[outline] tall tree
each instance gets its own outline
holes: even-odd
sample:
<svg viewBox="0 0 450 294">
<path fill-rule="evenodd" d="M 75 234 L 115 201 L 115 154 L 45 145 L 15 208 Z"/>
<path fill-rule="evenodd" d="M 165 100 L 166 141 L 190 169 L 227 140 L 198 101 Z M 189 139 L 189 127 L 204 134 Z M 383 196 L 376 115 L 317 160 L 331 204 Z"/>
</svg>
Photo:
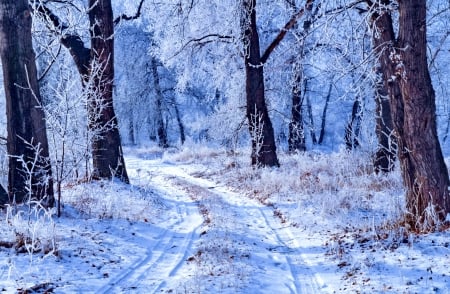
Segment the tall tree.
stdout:
<svg viewBox="0 0 450 294">
<path fill-rule="evenodd" d="M 384 82 L 389 92 L 389 96 L 393 122 L 398 141 L 398 153 L 403 179 L 406 189 L 406 207 L 408 212 L 407 221 L 416 228 L 420 230 L 432 230 L 436 228 L 437 222 L 444 220 L 450 211 L 450 201 L 448 189 L 449 183 L 448 172 L 443 157 L 436 129 L 436 115 L 435 96 L 427 64 L 426 15 L 426 0 L 405 0 L 399 2 L 398 39 L 395 38 L 394 28 L 390 11 L 385 8 L 389 5 L 375 6 L 371 1 L 367 1 L 371 7 L 377 7 L 375 23 L 381 37 L 385 40 L 380 58 L 380 63 L 383 73 Z M 384 0 L 382 4 L 390 4 L 390 0 Z"/>
<path fill-rule="evenodd" d="M 37 71 L 35 61 L 35 54 L 33 50 L 31 32 L 32 20 L 27 0 L 18 0 L 14 1 L 0 0 L 0 53 L 3 69 L 4 84 L 6 101 L 7 127 L 8 134 L 7 141 L 7 149 L 9 157 L 8 192 L 10 201 L 20 202 L 34 199 L 43 200 L 47 206 L 53 206 L 54 202 L 51 167 L 48 159 L 49 155 L 45 116 L 42 108 L 37 79 Z"/>
<path fill-rule="evenodd" d="M 296 45 L 298 49 L 297 56 L 295 59 L 293 66 L 293 81 L 292 94 L 291 117 L 289 124 L 289 130 L 288 145 L 289 151 L 306 151 L 305 133 L 303 121 L 303 115 L 302 111 L 305 94 L 301 92 L 305 82 L 304 79 L 304 71 L 303 64 L 306 53 L 305 46 L 306 46 L 305 41 L 311 27 L 312 21 L 312 15 L 313 1 L 310 2 L 312 3 L 305 8 L 308 13 L 307 18 L 303 23 L 303 31 L 297 36 L 298 40 Z M 297 7 L 293 1 L 292 3 L 288 3 L 294 11 L 297 11 Z"/>
<path fill-rule="evenodd" d="M 253 165 L 272 166 L 278 166 L 279 164 L 276 152 L 276 147 L 273 128 L 268 112 L 265 98 L 264 75 L 264 63 L 261 58 L 259 38 L 256 21 L 256 0 L 243 0 L 243 13 L 242 24 L 244 31 L 244 42 L 247 48 L 245 48 L 246 95 L 246 113 L 250 131 L 252 138 L 252 152 L 251 159 Z"/>
<path fill-rule="evenodd" d="M 98 128 L 104 131 L 94 138 L 92 147 L 93 159 L 93 178 L 110 178 L 114 176 L 125 182 L 129 182 L 123 156 L 118 124 L 113 105 L 114 58 L 114 36 L 113 13 L 111 4 L 111 0 L 89 0 L 89 13 L 91 45 L 90 56 L 90 61 L 91 75 L 94 74 L 91 78 L 94 82 L 95 91 L 94 89 L 95 96 L 90 98 L 88 114 L 91 118 L 89 123 L 93 123 L 91 129 Z M 100 70 L 96 71 L 91 71 L 94 66 L 100 66 Z"/>
<path fill-rule="evenodd" d="M 264 66 L 272 53 L 285 37 L 286 33 L 294 27 L 307 10 L 310 13 L 314 0 L 307 0 L 304 7 L 295 12 L 265 50 L 262 55 L 260 51 L 260 43 L 257 25 L 256 10 L 257 0 L 243 0 L 242 5 L 241 27 L 243 30 L 243 37 L 245 57 L 246 89 L 246 114 L 252 139 L 252 164 L 266 166 L 279 166 L 276 150 L 273 127 L 269 116 L 265 98 L 264 73 Z"/>
<path fill-rule="evenodd" d="M 391 15 L 387 11 L 380 13 L 380 7 L 376 5 L 371 8 L 374 10 L 370 17 L 370 22 L 372 30 L 372 45 L 378 59 L 376 69 L 377 78 L 375 82 L 376 121 L 376 131 L 378 143 L 378 149 L 375 155 L 374 167 L 377 172 L 388 172 L 393 169 L 396 156 L 396 140 L 394 132 L 393 118 L 392 120 L 390 101 L 401 100 L 399 87 L 397 81 L 391 81 L 390 86 L 391 90 L 389 93 L 387 85 L 384 81 L 390 76 L 387 75 L 389 70 L 387 67 L 389 50 L 385 47 L 391 46 L 395 40 Z M 402 112 L 404 108 L 400 107 L 392 111 Z M 387 0 L 382 4 L 388 4 Z M 388 98 L 390 93 L 391 99 Z M 403 115 L 396 115 L 398 117 Z"/>
<path fill-rule="evenodd" d="M 444 220 L 450 211 L 450 201 L 448 188 L 450 183 L 447 169 L 444 160 L 437 134 L 436 123 L 436 116 L 435 95 L 428 68 L 427 58 L 426 19 L 426 0 L 407 0 L 399 2 L 399 32 L 397 48 L 402 48 L 396 51 L 399 60 L 394 60 L 396 64 L 396 75 L 399 80 L 400 89 L 403 97 L 404 109 L 403 135 L 404 145 L 400 147 L 400 156 L 404 180 L 407 187 L 407 208 L 413 217 L 412 221 L 422 226 L 428 224 L 430 214 L 436 213 L 440 220 Z"/>
<path fill-rule="evenodd" d="M 89 91 L 88 111 L 90 131 L 95 134 L 92 144 L 93 172 L 92 178 L 110 178 L 115 177 L 125 182 L 129 182 L 123 155 L 120 135 L 118 128 L 118 124 L 114 109 L 113 102 L 114 58 L 114 24 L 111 0 L 90 0 L 88 9 L 90 28 L 90 48 L 87 48 L 81 36 L 68 31 L 70 27 L 65 24 L 43 3 L 35 0 L 34 9 L 41 14 L 48 20 L 52 30 L 61 34 L 60 43 L 68 49 L 76 65 L 86 91 Z"/>
</svg>

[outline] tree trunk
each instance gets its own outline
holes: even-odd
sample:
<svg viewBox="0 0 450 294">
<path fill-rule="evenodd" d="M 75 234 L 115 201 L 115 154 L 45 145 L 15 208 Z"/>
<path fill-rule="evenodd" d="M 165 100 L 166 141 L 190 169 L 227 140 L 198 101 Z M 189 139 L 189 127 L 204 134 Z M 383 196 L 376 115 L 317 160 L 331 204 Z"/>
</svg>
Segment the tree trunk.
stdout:
<svg viewBox="0 0 450 294">
<path fill-rule="evenodd" d="M 450 211 L 450 201 L 448 193 L 449 179 L 436 131 L 436 119 L 435 98 L 427 63 L 426 48 L 426 0 L 406 0 L 399 3 L 399 36 L 396 42 L 395 37 L 392 18 L 388 11 L 380 10 L 372 15 L 380 40 L 380 45 L 378 51 L 380 55 L 380 67 L 383 73 L 383 79 L 389 94 L 391 113 L 398 144 L 398 156 L 402 172 L 402 176 L 406 190 L 406 207 L 408 214 L 406 220 L 415 228 L 422 231 L 434 230 L 440 221 L 444 220 Z"/>
<path fill-rule="evenodd" d="M 394 135 L 394 130 L 389 101 L 388 91 L 382 81 L 377 81 L 375 86 L 376 118 L 376 132 L 378 143 L 377 151 L 375 155 L 374 164 L 374 168 L 376 172 L 389 172 L 393 170 L 396 157 L 396 139 Z M 377 44 L 375 48 L 379 47 L 382 44 Z"/>
<path fill-rule="evenodd" d="M 249 124 L 249 128 L 252 138 L 252 151 L 251 160 L 253 165 L 270 166 L 279 166 L 278 159 L 276 153 L 276 146 L 274 136 L 274 132 L 265 101 L 264 72 L 260 52 L 259 36 L 257 30 L 255 5 L 256 7 L 256 0 L 243 0 L 243 10 L 244 8 L 242 23 L 244 31 L 245 57 L 246 83 L 246 98 L 247 102 L 246 113 Z"/>
<path fill-rule="evenodd" d="M 33 199 L 44 200 L 44 204 L 48 206 L 54 206 L 53 183 L 49 155 L 48 143 L 46 131 L 45 115 L 41 107 L 41 100 L 37 80 L 37 73 L 35 61 L 35 56 L 32 45 L 31 28 L 32 23 L 31 14 L 26 0 L 0 0 L 0 54 L 2 62 L 6 103 L 7 125 L 8 136 L 7 141 L 7 149 L 9 157 L 8 189 L 9 201 L 21 202 Z"/>
<path fill-rule="evenodd" d="M 390 101 L 401 101 L 400 92 L 397 81 L 390 81 L 390 92 L 387 82 L 393 72 L 389 74 L 389 70 L 387 67 L 389 63 L 389 52 L 395 42 L 395 38 L 391 16 L 386 12 L 381 14 L 375 12 L 371 18 L 371 27 L 375 29 L 372 33 L 372 41 L 374 50 L 379 58 L 377 69 L 377 75 L 381 79 L 376 81 L 375 88 L 376 118 L 376 132 L 378 143 L 378 149 L 375 156 L 374 167 L 376 172 L 388 172 L 393 169 L 396 156 L 397 142 L 394 130 L 394 124 L 391 112 L 393 111 L 399 114 L 395 115 L 400 118 L 399 122 L 403 120 L 403 106 L 397 108 L 392 110 L 391 108 Z M 400 123 L 397 123 L 397 130 L 402 127 Z"/>
<path fill-rule="evenodd" d="M 125 182 L 129 182 L 124 160 L 123 155 L 117 119 L 114 111 L 113 102 L 114 58 L 114 35 L 113 16 L 111 0 L 89 0 L 89 18 L 91 26 L 91 74 L 95 75 L 89 79 L 94 82 L 95 93 L 96 95 L 88 104 L 88 114 L 91 118 L 91 129 L 100 128 L 101 133 L 95 137 L 92 143 L 93 161 L 93 178 L 110 178 L 113 176 Z M 92 70 L 94 66 L 99 66 L 101 70 Z"/>
<path fill-rule="evenodd" d="M 324 138 L 325 134 L 326 120 L 328 107 L 331 96 L 332 88 L 332 83 L 330 83 L 326 99 L 322 114 L 322 118 L 321 125 L 320 133 L 318 143 L 319 145 L 323 143 Z"/>
<path fill-rule="evenodd" d="M 175 112 L 175 114 L 177 122 L 179 128 L 180 136 L 180 140 L 182 146 L 186 140 L 184 127 L 179 110 L 175 97 L 173 97 L 173 101 L 172 101 Z"/>
<path fill-rule="evenodd" d="M 63 31 L 60 41 L 62 45 L 68 49 L 80 74 L 85 90 L 92 90 L 96 94 L 90 96 L 88 104 L 89 132 L 96 134 L 92 143 L 93 173 L 92 178 L 110 178 L 115 177 L 127 183 L 129 181 L 124 161 L 117 119 L 115 115 L 113 103 L 114 55 L 114 37 L 113 17 L 111 5 L 111 0 L 89 0 L 89 12 L 91 48 L 87 48 L 79 35 L 69 32 L 69 26 L 61 22 L 57 16 L 41 2 L 36 8 L 38 13 L 42 14 L 44 19 L 51 22 L 53 26 L 58 27 Z"/>
<path fill-rule="evenodd" d="M 361 115 L 362 110 L 361 106 L 361 102 L 359 98 L 360 97 L 356 97 L 352 108 L 352 112 L 351 117 L 345 129 L 345 137 L 344 137 L 347 151 L 348 150 L 352 150 L 360 146 L 359 140 L 360 128 L 362 118 Z"/>
<path fill-rule="evenodd" d="M 288 147 L 290 152 L 299 151 L 306 151 L 306 145 L 302 111 L 303 101 L 305 94 L 302 95 L 302 88 L 304 81 L 304 71 L 302 63 L 305 56 L 305 37 L 298 39 L 298 56 L 294 62 L 294 75 L 292 91 L 292 97 L 291 120 L 289 124 L 289 130 Z M 309 16 L 303 23 L 303 33 L 304 37 L 308 33 L 312 23 Z M 311 13 L 313 6 L 313 1 L 308 1 L 308 3 L 305 7 L 305 11 Z M 289 3 L 293 10 L 297 10 L 295 3 Z M 296 23 L 293 27 L 297 27 Z"/>
<path fill-rule="evenodd" d="M 450 211 L 449 184 L 448 172 L 444 160 L 437 134 L 436 123 L 436 116 L 435 95 L 428 69 L 427 59 L 426 20 L 426 0 L 405 0 L 399 2 L 399 28 L 398 47 L 402 50 L 397 50 L 394 60 L 396 68 L 396 76 L 399 81 L 400 89 L 403 97 L 404 111 L 404 127 L 403 132 L 404 146 L 400 146 L 400 156 L 403 178 L 407 188 L 407 209 L 411 216 L 411 221 L 421 229 L 435 228 L 436 221 L 442 221 Z"/>
<path fill-rule="evenodd" d="M 301 151 L 306 151 L 306 146 L 304 129 L 303 120 L 302 109 L 304 94 L 303 96 L 301 90 L 303 79 L 302 77 L 303 73 L 303 68 L 298 64 L 300 63 L 296 61 L 294 71 L 294 85 L 292 91 L 292 101 L 291 116 L 291 120 L 289 124 L 289 130 L 288 147 L 290 152 Z"/>
<path fill-rule="evenodd" d="M 167 148 L 169 147 L 166 129 L 164 123 L 162 111 L 163 98 L 163 94 L 160 85 L 160 79 L 158 71 L 158 66 L 155 58 L 152 58 L 151 63 L 153 78 L 153 82 L 156 94 L 156 107 L 157 133 L 159 142 L 159 146 L 163 148 Z"/>
</svg>

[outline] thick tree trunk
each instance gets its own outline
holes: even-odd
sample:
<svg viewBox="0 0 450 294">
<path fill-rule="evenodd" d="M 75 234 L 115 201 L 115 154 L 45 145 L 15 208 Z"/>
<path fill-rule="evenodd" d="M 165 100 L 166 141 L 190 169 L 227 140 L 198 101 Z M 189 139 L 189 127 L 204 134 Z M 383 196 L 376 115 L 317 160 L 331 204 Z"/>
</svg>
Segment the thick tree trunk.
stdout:
<svg viewBox="0 0 450 294">
<path fill-rule="evenodd" d="M 426 48 L 426 0 L 407 0 L 399 2 L 399 38 L 396 42 L 392 19 L 388 11 L 377 11 L 372 17 L 380 39 L 380 45 L 377 50 L 380 55 L 380 67 L 383 73 L 383 79 L 389 94 L 391 114 L 398 145 L 398 156 L 406 192 L 407 221 L 415 228 L 419 230 L 432 230 L 436 228 L 437 222 L 443 221 L 450 210 L 450 201 L 448 193 L 449 179 L 436 131 L 436 119 L 435 98 L 427 63 Z"/>
<path fill-rule="evenodd" d="M 35 61 L 35 56 L 32 45 L 31 28 L 32 20 L 27 0 L 0 0 L 0 54 L 2 62 L 6 103 L 7 125 L 8 136 L 7 141 L 7 148 L 9 159 L 8 189 L 9 201 L 21 202 L 33 199 L 44 200 L 44 204 L 48 206 L 54 206 L 53 185 L 46 130 L 45 115 L 41 107 L 41 100 L 37 80 L 37 73 Z"/>
<path fill-rule="evenodd" d="M 376 117 L 376 132 L 378 143 L 378 149 L 375 155 L 374 166 L 376 172 L 388 172 L 393 169 L 396 156 L 397 142 L 394 132 L 394 124 L 391 112 L 401 113 L 400 118 L 403 117 L 403 107 L 391 110 L 390 101 L 401 100 L 400 91 L 397 81 L 391 81 L 390 84 L 391 91 L 389 91 L 387 82 L 390 76 L 388 72 L 390 71 L 387 67 L 389 63 L 389 53 L 395 40 L 391 16 L 386 12 L 381 14 L 375 12 L 371 18 L 371 27 L 375 29 L 372 33 L 372 41 L 374 50 L 379 58 L 377 69 L 377 73 L 380 77 L 380 80 L 377 79 L 375 87 Z M 397 130 L 402 127 L 397 123 Z M 401 118 L 400 121 L 404 120 Z"/>
<path fill-rule="evenodd" d="M 97 129 L 101 130 L 99 136 L 95 136 L 92 143 L 93 161 L 93 178 L 110 178 L 113 176 L 125 182 L 129 181 L 125 166 L 117 120 L 114 110 L 113 101 L 114 61 L 114 37 L 113 14 L 110 0 L 90 0 L 89 18 L 91 26 L 91 74 L 90 80 L 94 82 L 95 95 L 88 104 L 88 114 L 91 118 L 90 123 L 90 129 L 95 131 Z M 100 66 L 99 70 L 92 70 L 95 66 Z"/>
<path fill-rule="evenodd" d="M 247 103 L 246 112 L 249 125 L 249 129 L 252 137 L 252 152 L 251 159 L 253 165 L 270 166 L 279 166 L 278 159 L 276 153 L 276 146 L 274 136 L 274 132 L 267 108 L 265 98 L 264 76 L 263 65 L 261 58 L 260 51 L 259 36 L 257 30 L 255 5 L 256 7 L 256 0 L 244 0 L 243 10 L 244 8 L 242 23 L 244 31 L 245 57 L 246 83 L 246 95 Z"/>
<path fill-rule="evenodd" d="M 447 168 L 445 164 L 437 134 L 436 125 L 436 116 L 435 95 L 428 69 L 427 59 L 426 20 L 426 0 L 404 0 L 399 2 L 399 28 L 398 47 L 402 50 L 397 50 L 394 59 L 396 70 L 396 76 L 399 81 L 400 89 L 403 97 L 404 111 L 403 133 L 404 143 L 400 150 L 400 156 L 403 178 L 407 188 L 407 209 L 411 216 L 411 221 L 421 229 L 428 229 L 428 225 L 434 228 L 435 222 L 444 220 L 450 211 L 450 201 L 448 189 L 450 183 Z"/>
<path fill-rule="evenodd" d="M 117 120 L 114 110 L 113 102 L 114 57 L 113 16 L 110 0 L 89 0 L 89 12 L 91 43 L 91 49 L 87 48 L 79 35 L 68 33 L 69 27 L 60 20 L 56 15 L 42 3 L 36 6 L 37 11 L 43 15 L 45 19 L 51 22 L 53 26 L 58 27 L 64 32 L 59 42 L 68 49 L 80 74 L 85 90 L 92 90 L 96 94 L 91 96 L 88 104 L 89 132 L 95 134 L 92 144 L 93 171 L 92 178 L 110 178 L 115 177 L 127 183 L 129 182 L 122 151 L 122 147 Z"/>
</svg>

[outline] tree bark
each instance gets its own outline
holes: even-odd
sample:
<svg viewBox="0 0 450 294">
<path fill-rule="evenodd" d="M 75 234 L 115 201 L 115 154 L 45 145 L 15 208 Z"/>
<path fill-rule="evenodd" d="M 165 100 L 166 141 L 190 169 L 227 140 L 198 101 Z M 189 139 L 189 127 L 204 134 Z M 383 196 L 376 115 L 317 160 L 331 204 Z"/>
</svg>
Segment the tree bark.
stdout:
<svg viewBox="0 0 450 294">
<path fill-rule="evenodd" d="M 7 149 L 9 157 L 8 189 L 9 201 L 21 202 L 34 199 L 43 200 L 45 205 L 54 206 L 53 184 L 46 129 L 45 115 L 41 106 L 41 98 L 38 86 L 34 51 L 32 45 L 31 27 L 32 23 L 31 14 L 26 0 L 0 0 L 0 54 L 2 62 L 6 103 L 7 125 L 8 136 L 7 141 Z"/>
<path fill-rule="evenodd" d="M 390 81 L 389 88 L 387 82 L 394 72 L 388 68 L 389 62 L 389 54 L 395 41 L 395 36 L 391 17 L 389 13 L 372 13 L 371 20 L 371 27 L 375 29 L 372 33 L 372 41 L 374 50 L 379 59 L 377 69 L 377 75 L 381 79 L 376 81 L 375 88 L 376 118 L 376 132 L 378 143 L 378 149 L 375 155 L 374 164 L 374 168 L 376 172 L 387 172 L 392 171 L 396 157 L 397 142 L 395 134 L 393 118 L 391 113 L 395 112 L 399 122 L 403 120 L 403 106 L 391 109 L 390 101 L 401 101 L 401 96 L 397 81 Z M 397 122 L 397 130 L 403 127 Z M 389 4 L 386 0 L 383 4 Z"/>
<path fill-rule="evenodd" d="M 398 49 L 394 58 L 396 73 L 403 99 L 404 109 L 404 131 L 403 135 L 404 143 L 400 150 L 400 156 L 403 176 L 407 189 L 407 209 L 411 216 L 411 221 L 421 229 L 426 229 L 430 226 L 434 227 L 437 221 L 442 221 L 450 211 L 450 201 L 448 189 L 450 183 L 447 168 L 445 164 L 437 134 L 435 96 L 428 68 L 427 58 L 426 21 L 426 0 L 404 0 L 399 2 L 399 24 Z M 436 218 L 431 214 L 436 212 Z"/>
<path fill-rule="evenodd" d="M 393 123 L 398 145 L 398 154 L 404 183 L 406 190 L 406 208 L 408 213 L 406 220 L 412 227 L 422 231 L 434 230 L 440 221 L 444 221 L 450 210 L 450 201 L 448 193 L 449 179 L 436 131 L 436 117 L 435 96 L 428 69 L 426 50 L 426 0 L 405 0 L 399 2 L 399 35 L 396 41 L 392 18 L 389 11 L 380 9 L 372 15 L 380 40 L 380 45 L 377 50 L 380 55 L 380 67 L 383 73 L 383 78 L 385 86 L 388 90 Z M 385 0 L 383 4 L 388 4 L 390 0 Z"/>
<path fill-rule="evenodd" d="M 242 25 L 244 30 L 245 60 L 246 84 L 246 98 L 247 102 L 246 113 L 250 132 L 252 135 L 252 148 L 251 161 L 253 165 L 264 166 L 279 166 L 278 159 L 276 153 L 276 146 L 274 136 L 274 132 L 267 108 L 265 98 L 264 76 L 263 65 L 261 59 L 259 37 L 256 22 L 256 0 L 244 0 Z"/>
<path fill-rule="evenodd" d="M 95 72 L 96 76 L 90 78 L 94 81 L 95 92 L 99 96 L 91 98 L 91 103 L 88 103 L 88 115 L 95 118 L 93 128 L 105 129 L 100 135 L 95 137 L 92 143 L 93 161 L 93 178 L 110 178 L 113 176 L 127 183 L 129 182 L 122 150 L 121 141 L 118 126 L 117 118 L 114 111 L 113 102 L 114 58 L 114 35 L 113 14 L 111 0 L 89 0 L 89 18 L 91 26 L 91 69 L 96 65 L 100 66 L 101 70 Z"/>
</svg>

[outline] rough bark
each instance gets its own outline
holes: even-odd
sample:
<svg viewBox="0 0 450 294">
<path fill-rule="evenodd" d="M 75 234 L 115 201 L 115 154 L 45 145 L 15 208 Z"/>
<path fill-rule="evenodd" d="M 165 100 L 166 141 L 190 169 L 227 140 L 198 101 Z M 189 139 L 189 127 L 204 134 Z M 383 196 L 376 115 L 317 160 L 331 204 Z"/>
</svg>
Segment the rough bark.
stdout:
<svg viewBox="0 0 450 294">
<path fill-rule="evenodd" d="M 391 112 L 393 111 L 397 113 L 401 112 L 400 118 L 403 116 L 402 112 L 403 107 L 391 110 L 390 100 L 401 100 L 400 94 L 400 90 L 396 81 L 390 81 L 390 92 L 386 82 L 390 76 L 388 72 L 391 71 L 387 67 L 389 60 L 389 53 L 395 41 L 395 37 L 393 29 L 392 20 L 390 14 L 386 12 L 381 13 L 377 12 L 372 14 L 371 21 L 371 27 L 375 29 L 372 33 L 372 42 L 374 50 L 379 59 L 377 69 L 377 75 L 381 78 L 376 81 L 375 88 L 376 118 L 376 132 L 378 143 L 378 149 L 375 155 L 374 166 L 376 172 L 387 172 L 392 171 L 396 157 L 397 142 L 394 130 L 394 124 Z M 398 123 L 397 130 L 401 127 Z"/>
<path fill-rule="evenodd" d="M 278 159 L 276 153 L 276 146 L 274 136 L 274 132 L 268 111 L 265 99 L 264 74 L 264 68 L 261 59 L 259 37 L 256 22 L 256 13 L 255 8 L 256 4 L 256 0 L 244 0 L 243 4 L 243 16 L 242 23 L 244 30 L 245 56 L 246 88 L 246 113 L 250 131 L 252 135 L 252 151 L 251 160 L 253 165 L 264 166 L 279 166 Z M 260 135 L 256 136 L 254 134 L 260 132 Z"/>
<path fill-rule="evenodd" d="M 399 35 L 396 41 L 392 18 L 388 10 L 379 9 L 372 15 L 380 40 L 380 45 L 377 49 L 380 55 L 379 59 L 385 85 L 388 90 L 392 118 L 398 145 L 398 156 L 402 172 L 402 176 L 406 190 L 406 207 L 408 214 L 406 220 L 415 228 L 419 230 L 432 230 L 436 228 L 437 222 L 443 221 L 450 210 L 450 201 L 448 193 L 449 179 L 436 131 L 436 120 L 435 97 L 428 69 L 426 50 L 426 0 L 406 0 L 399 3 Z M 386 0 L 384 4 L 390 2 Z"/>
<path fill-rule="evenodd" d="M 53 182 L 50 163 L 48 159 L 49 155 L 48 143 L 46 131 L 45 115 L 41 107 L 41 99 L 38 86 L 34 51 L 32 46 L 31 27 L 32 23 L 31 14 L 26 0 L 0 0 L 0 54 L 2 62 L 6 103 L 7 125 L 8 136 L 7 141 L 7 149 L 9 156 L 8 191 L 9 201 L 21 202 L 33 199 L 43 200 L 45 205 L 54 206 Z M 25 165 L 17 158 L 22 158 Z"/>
<path fill-rule="evenodd" d="M 404 0 L 399 2 L 399 24 L 398 49 L 394 58 L 396 73 L 403 99 L 404 108 L 403 137 L 404 145 L 400 148 L 400 159 L 404 181 L 407 188 L 406 198 L 407 202 L 407 209 L 411 216 L 411 221 L 421 229 L 428 229 L 428 226 L 434 227 L 437 221 L 442 221 L 450 211 L 449 184 L 448 172 L 444 160 L 437 134 L 435 96 L 428 68 L 427 58 L 426 21 L 426 0 Z M 436 218 L 431 214 L 436 212 Z"/>
<path fill-rule="evenodd" d="M 91 67 L 98 64 L 102 69 L 94 72 L 96 76 L 90 77 L 94 82 L 95 92 L 99 96 L 93 97 L 88 105 L 88 115 L 95 118 L 92 122 L 91 128 L 95 128 L 106 129 L 100 135 L 95 137 L 92 143 L 93 163 L 93 178 L 110 178 L 113 176 L 125 182 L 129 181 L 124 161 L 117 119 L 114 111 L 113 102 L 114 58 L 114 36 L 113 13 L 111 4 L 111 0 L 90 0 L 89 18 L 91 26 L 90 35 L 91 33 Z M 105 127 L 108 124 L 113 127 Z"/>
</svg>

